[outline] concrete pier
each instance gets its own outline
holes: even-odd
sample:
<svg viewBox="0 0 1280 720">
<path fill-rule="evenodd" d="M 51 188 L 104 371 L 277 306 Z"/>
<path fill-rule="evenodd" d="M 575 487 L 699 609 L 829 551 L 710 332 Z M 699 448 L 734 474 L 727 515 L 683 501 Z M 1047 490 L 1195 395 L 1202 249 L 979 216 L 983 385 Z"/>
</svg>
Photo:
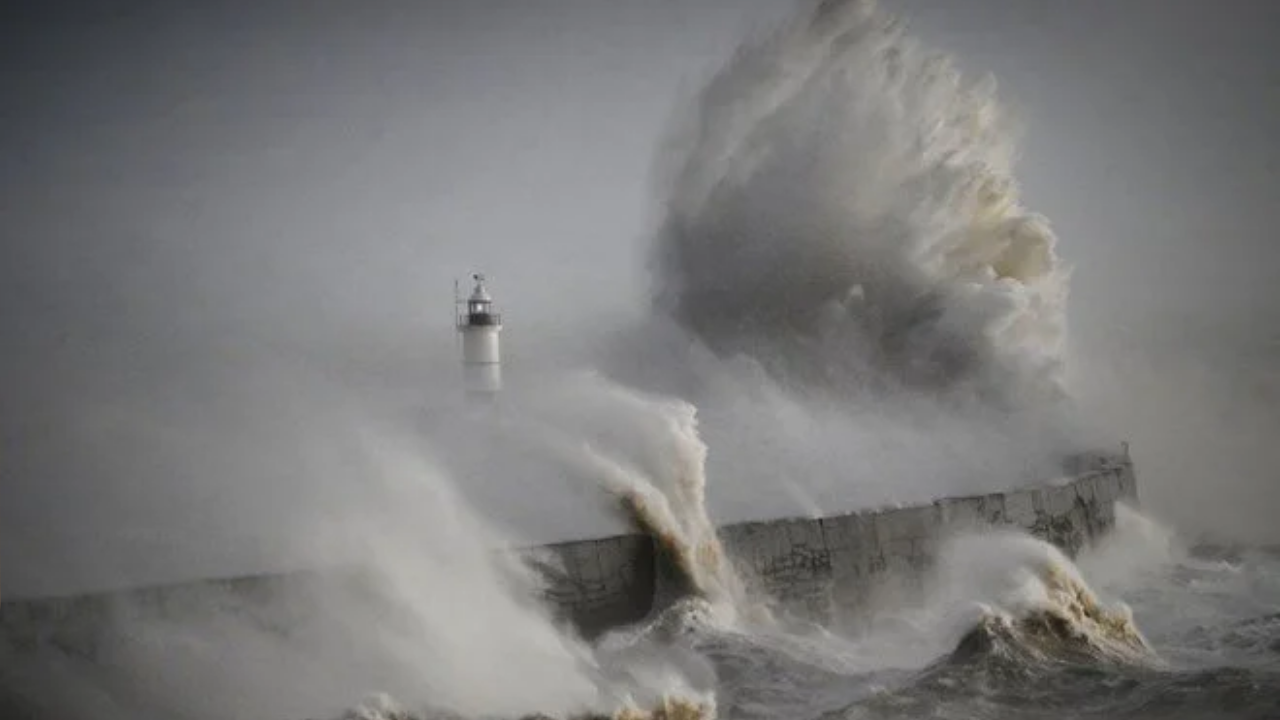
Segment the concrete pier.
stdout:
<svg viewBox="0 0 1280 720">
<path fill-rule="evenodd" d="M 862 511 L 821 518 L 794 518 L 727 525 L 719 529 L 720 541 L 741 575 L 785 610 L 823 620 L 851 611 L 885 579 L 916 579 L 931 562 L 941 540 L 957 531 L 982 527 L 1009 527 L 1024 530 L 1072 555 L 1114 527 L 1116 502 L 1138 500 L 1134 467 L 1127 456 L 1096 457 L 1076 475 L 1043 485 L 980 496 L 940 499 L 928 505 Z M 554 607 L 589 635 L 612 626 L 642 620 L 655 609 L 654 599 L 662 577 L 676 571 L 663 567 L 664 555 L 650 538 L 639 535 L 561 544 L 550 548 L 563 564 L 564 574 L 553 575 L 548 593 Z"/>
<path fill-rule="evenodd" d="M 920 576 L 945 536 L 965 527 L 998 526 L 1017 527 L 1050 542 L 1072 555 L 1087 543 L 1102 536 L 1114 526 L 1116 502 L 1137 500 L 1135 469 L 1127 456 L 1092 458 L 1076 475 L 1042 485 L 982 496 L 940 499 L 928 505 L 863 511 L 822 518 L 798 518 L 734 524 L 720 528 L 722 544 L 741 574 L 785 610 L 827 619 L 857 607 L 884 579 Z M 265 628 L 287 633 L 290 622 L 312 613 L 326 583 L 359 584 L 358 573 L 338 579 L 304 572 L 217 580 L 82 596 L 11 601 L 0 603 L 0 640 L 12 650 L 51 645 L 78 655 L 93 656 L 103 631 L 124 611 L 133 619 L 153 614 L 166 619 L 223 612 L 232 607 Z M 546 600 L 560 617 L 576 626 L 590 637 L 608 628 L 639 621 L 672 600 L 672 580 L 676 574 L 665 553 L 649 536 L 637 534 L 554 544 L 529 551 L 546 569 Z"/>
</svg>

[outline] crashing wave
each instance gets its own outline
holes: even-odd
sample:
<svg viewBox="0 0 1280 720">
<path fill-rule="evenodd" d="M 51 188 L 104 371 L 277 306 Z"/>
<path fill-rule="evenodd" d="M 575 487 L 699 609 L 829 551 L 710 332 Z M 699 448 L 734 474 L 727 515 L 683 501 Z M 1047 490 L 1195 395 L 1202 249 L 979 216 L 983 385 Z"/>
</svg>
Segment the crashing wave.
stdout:
<svg viewBox="0 0 1280 720">
<path fill-rule="evenodd" d="M 986 614 L 960 641 L 951 656 L 952 660 L 969 660 L 988 656 L 1017 657 L 1037 661 L 1065 661 L 1085 664 L 1105 662 L 1148 664 L 1155 658 L 1130 619 L 1123 615 L 1110 615 L 1101 619 L 1082 620 L 1077 616 L 1053 610 L 1038 610 L 1017 618 L 997 612 Z"/>
<path fill-rule="evenodd" d="M 1151 665 L 1160 662 L 1135 623 L 1129 608 L 1121 603 L 1111 607 L 1102 603 L 1069 560 L 1051 545 L 1029 537 L 980 539 L 970 550 L 994 552 L 997 562 L 1010 562 L 1011 592 L 1007 592 L 993 604 L 983 604 L 980 619 L 961 639 L 951 656 L 952 660 L 998 657 L 1043 662 L 1113 663 Z"/>
<path fill-rule="evenodd" d="M 768 611 L 752 597 L 724 548 L 706 506 L 706 468 L 708 448 L 699 435 L 697 408 L 687 401 L 640 392 L 595 373 L 581 373 L 555 388 L 551 401 L 540 404 L 536 414 L 537 432 L 562 461 L 616 498 L 623 513 L 636 528 L 652 537 L 671 562 L 678 597 L 686 594 L 701 597 L 744 620 L 768 620 Z"/>
<path fill-rule="evenodd" d="M 655 247 L 655 304 L 721 354 L 751 356 L 783 380 L 833 390 L 914 387 L 1007 400 L 1060 396 L 1067 272 L 1054 251 L 1055 238 L 1045 221 L 1021 208 L 1012 174 L 1014 134 L 989 82 L 966 83 L 947 57 L 923 51 L 869 0 L 820 3 L 812 15 L 744 48 L 701 92 L 694 116 L 673 138 L 675 163 L 663 189 L 665 217 Z"/>
</svg>

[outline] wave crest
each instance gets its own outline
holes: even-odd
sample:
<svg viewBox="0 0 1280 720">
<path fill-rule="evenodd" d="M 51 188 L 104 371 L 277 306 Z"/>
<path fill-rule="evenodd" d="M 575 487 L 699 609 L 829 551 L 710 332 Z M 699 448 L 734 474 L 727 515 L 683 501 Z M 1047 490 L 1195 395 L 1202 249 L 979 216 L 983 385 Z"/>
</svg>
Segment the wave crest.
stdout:
<svg viewBox="0 0 1280 720">
<path fill-rule="evenodd" d="M 1034 662 L 1057 661 L 1085 663 L 1158 664 L 1159 660 L 1136 625 L 1128 606 L 1104 604 L 1086 582 L 1072 562 L 1056 548 L 1033 537 L 996 535 L 963 539 L 948 553 L 957 566 L 952 572 L 970 574 L 969 587 L 980 587 L 995 594 L 984 597 L 978 621 L 962 637 L 951 657 L 957 661 L 980 657 L 1018 658 Z M 982 556 L 980 566 L 968 561 Z"/>
</svg>

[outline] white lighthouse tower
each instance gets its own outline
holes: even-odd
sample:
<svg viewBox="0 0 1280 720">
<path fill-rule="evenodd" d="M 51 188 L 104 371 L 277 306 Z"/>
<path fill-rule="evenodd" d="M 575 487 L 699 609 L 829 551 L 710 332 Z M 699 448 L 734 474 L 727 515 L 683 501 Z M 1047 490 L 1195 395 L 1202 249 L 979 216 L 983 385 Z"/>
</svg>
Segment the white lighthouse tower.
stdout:
<svg viewBox="0 0 1280 720">
<path fill-rule="evenodd" d="M 461 335 L 465 387 L 468 395 L 481 398 L 494 398 L 502 387 L 499 333 L 502 328 L 501 317 L 494 306 L 492 298 L 486 288 L 484 275 L 476 274 L 472 276 L 475 283 L 473 291 L 465 301 L 458 297 L 455 289 L 455 302 L 457 306 L 457 328 Z"/>
</svg>

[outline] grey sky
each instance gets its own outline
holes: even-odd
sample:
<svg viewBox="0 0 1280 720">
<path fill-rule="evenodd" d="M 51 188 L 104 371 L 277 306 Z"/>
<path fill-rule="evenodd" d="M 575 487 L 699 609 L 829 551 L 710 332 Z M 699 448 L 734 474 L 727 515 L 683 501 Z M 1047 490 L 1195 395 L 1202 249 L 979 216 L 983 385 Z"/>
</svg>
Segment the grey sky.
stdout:
<svg viewBox="0 0 1280 720">
<path fill-rule="evenodd" d="M 449 3 L 278 3 L 201 8 L 105 2 L 3 11 L 0 134 L 0 398 L 0 558 L 6 585 L 41 587 L 48 573 L 91 574 L 94 547 L 182 554 L 169 532 L 253 545 L 254 527 L 297 500 L 301 435 L 314 421 L 313 391 L 335 378 L 405 390 L 452 349 L 446 313 L 451 278 L 481 267 L 491 273 L 523 322 L 554 340 L 572 335 L 575 325 L 642 311 L 645 236 L 652 226 L 648 173 L 668 118 L 744 33 L 787 13 L 779 2 L 484 2 Z M 1280 162 L 1280 55 L 1272 46 L 1280 9 L 1264 2 L 903 0 L 891 3 L 931 45 L 955 52 L 968 69 L 997 74 L 1006 100 L 1020 109 L 1028 130 L 1021 170 L 1027 204 L 1049 216 L 1076 271 L 1075 325 L 1132 323 L 1157 311 L 1176 318 L 1188 310 L 1275 335 L 1277 246 L 1272 217 Z M 98 583 L 116 571 L 97 567 Z"/>
</svg>

